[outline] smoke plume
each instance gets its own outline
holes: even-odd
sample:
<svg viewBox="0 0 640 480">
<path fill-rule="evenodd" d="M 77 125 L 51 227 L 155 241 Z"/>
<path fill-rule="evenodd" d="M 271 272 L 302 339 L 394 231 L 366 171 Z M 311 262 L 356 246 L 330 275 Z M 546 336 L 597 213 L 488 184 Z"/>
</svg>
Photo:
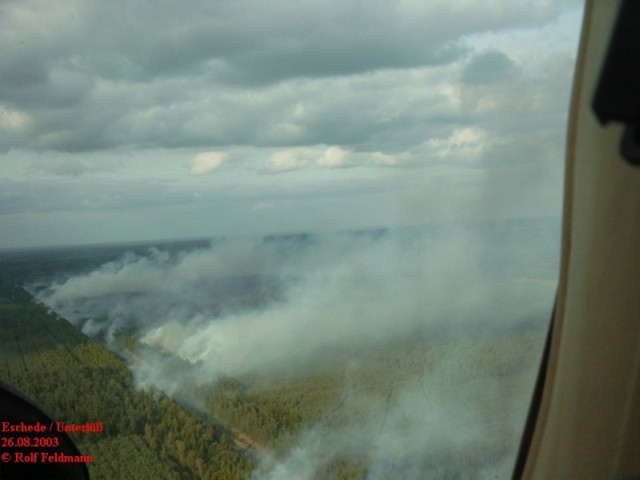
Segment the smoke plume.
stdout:
<svg viewBox="0 0 640 480">
<path fill-rule="evenodd" d="M 373 351 L 417 341 L 433 346 L 432 362 L 423 364 L 421 374 L 383 394 L 354 389 L 342 411 L 368 412 L 364 415 L 346 416 L 339 426 L 321 422 L 299 433 L 294 446 L 283 456 L 263 462 L 254 479 L 314 478 L 324 463 L 335 457 L 363 458 L 370 479 L 387 477 L 401 467 L 405 478 L 423 478 L 428 471 L 433 479 L 456 472 L 481 478 L 508 472 L 528 399 L 537 354 L 513 354 L 524 346 L 508 339 L 523 332 L 536 331 L 537 339 L 550 312 L 555 286 L 557 220 L 528 220 L 319 235 L 216 240 L 208 248 L 172 253 L 152 249 L 145 255 L 126 255 L 95 270 L 52 283 L 37 298 L 89 334 L 109 343 L 121 332 L 128 332 L 150 348 L 130 362 L 139 386 L 157 388 L 174 395 L 192 385 L 211 385 L 217 378 L 250 376 L 275 377 L 295 376 L 337 362 L 364 362 Z M 538 347 L 528 344 L 526 351 L 535 352 Z"/>
</svg>

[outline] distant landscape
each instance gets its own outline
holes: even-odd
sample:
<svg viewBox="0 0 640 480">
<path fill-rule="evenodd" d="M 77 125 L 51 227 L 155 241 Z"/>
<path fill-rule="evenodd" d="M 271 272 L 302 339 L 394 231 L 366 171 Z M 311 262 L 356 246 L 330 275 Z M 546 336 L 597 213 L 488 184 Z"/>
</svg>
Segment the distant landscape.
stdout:
<svg viewBox="0 0 640 480">
<path fill-rule="evenodd" d="M 88 469 L 96 479 L 390 480 L 497 479 L 510 478 L 556 293 L 565 171 L 566 130 L 584 1 L 421 2 L 267 1 L 0 1 L 0 267 L 0 380 L 22 391 L 61 422 L 103 421 L 102 434 L 73 434 L 81 451 L 96 458 Z"/>
<path fill-rule="evenodd" d="M 0 346 L 0 379 L 25 392 L 54 417 L 75 422 L 105 421 L 104 435 L 74 435 L 80 449 L 96 459 L 89 467 L 93 478 L 338 479 L 505 478 L 510 472 L 528 404 L 553 297 L 557 256 L 556 219 L 543 218 L 500 223 L 393 230 L 371 230 L 321 235 L 296 235 L 0 251 Z"/>
</svg>

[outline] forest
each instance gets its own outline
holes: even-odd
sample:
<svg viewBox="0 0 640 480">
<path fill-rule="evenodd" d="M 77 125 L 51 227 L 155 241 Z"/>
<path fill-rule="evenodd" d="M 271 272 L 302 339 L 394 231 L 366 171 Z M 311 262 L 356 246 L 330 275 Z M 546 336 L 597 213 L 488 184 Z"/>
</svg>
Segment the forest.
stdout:
<svg viewBox="0 0 640 480">
<path fill-rule="evenodd" d="M 86 422 L 103 422 L 105 431 L 97 433 L 78 432 L 70 434 L 83 455 L 92 455 L 95 461 L 88 465 L 92 479 L 128 478 L 133 479 L 244 479 L 255 465 L 245 453 L 234 445 L 233 439 L 222 429 L 186 411 L 169 398 L 157 392 L 141 391 L 134 388 L 131 374 L 124 362 L 101 345 L 78 331 L 67 322 L 48 313 L 44 307 L 33 302 L 29 294 L 5 280 L 0 289 L 0 341 L 2 356 L 0 364 L 0 379 L 22 392 L 56 420 L 82 424 Z"/>
<path fill-rule="evenodd" d="M 256 467 L 256 461 L 290 442 L 295 432 L 318 417 L 327 402 L 325 396 L 307 392 L 280 391 L 265 395 L 249 395 L 237 379 L 225 379 L 200 391 L 207 399 L 208 411 L 197 412 L 180 405 L 159 391 L 147 391 L 136 388 L 130 371 L 122 358 L 39 304 L 19 284 L 67 268 L 77 269 L 113 257 L 113 250 L 93 250 L 64 255 L 42 252 L 40 262 L 19 253 L 4 256 L 0 273 L 0 379 L 25 395 L 55 420 L 76 423 L 103 422 L 104 432 L 70 434 L 83 455 L 92 455 L 95 462 L 88 464 L 91 479 L 217 479 L 232 480 L 248 478 Z M 335 479 L 364 479 L 365 469 L 339 459 L 324 467 L 318 478 Z M 330 391 L 335 394 L 338 384 L 335 377 L 323 380 L 315 377 L 304 381 L 303 390 L 312 384 L 321 389 L 328 383 Z M 143 348 L 133 337 L 124 334 L 118 340 L 132 351 Z"/>
<path fill-rule="evenodd" d="M 106 347 L 36 301 L 21 285 L 65 270 L 82 271 L 121 253 L 107 249 L 101 250 L 42 252 L 39 259 L 17 252 L 0 259 L 0 379 L 26 394 L 56 420 L 77 423 L 103 421 L 104 432 L 71 434 L 81 452 L 96 459 L 88 466 L 93 479 L 277 479 L 277 466 L 286 464 L 297 451 L 315 455 L 312 473 L 305 477 L 321 480 L 362 480 L 366 478 L 418 478 L 414 471 L 429 472 L 429 478 L 479 478 L 487 465 L 510 461 L 528 398 L 544 332 L 537 328 L 510 331 L 499 336 L 473 336 L 456 340 L 419 337 L 367 348 L 334 348 L 324 353 L 323 361 L 291 374 L 224 376 L 205 382 L 182 383 L 186 391 L 169 396 L 156 388 L 139 388 L 128 363 L 137 356 L 152 355 L 162 359 L 168 355 L 162 348 L 141 342 L 134 330 L 121 330 Z M 440 418 L 422 420 L 422 416 L 439 407 L 480 433 L 469 439 L 449 439 L 448 428 L 463 427 L 455 423 L 439 424 Z M 406 434 L 405 440 L 393 440 L 406 449 L 399 453 L 370 455 L 376 442 L 385 447 L 396 433 Z M 178 376 L 198 367 L 172 357 Z M 353 449 L 353 439 L 372 443 Z M 405 447 L 416 439 L 416 452 Z"/>
</svg>

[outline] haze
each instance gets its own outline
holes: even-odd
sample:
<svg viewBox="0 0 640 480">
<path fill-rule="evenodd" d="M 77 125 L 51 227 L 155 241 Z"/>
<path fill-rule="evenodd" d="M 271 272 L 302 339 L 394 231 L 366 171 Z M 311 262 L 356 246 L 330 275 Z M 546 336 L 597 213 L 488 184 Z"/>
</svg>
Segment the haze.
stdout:
<svg viewBox="0 0 640 480">
<path fill-rule="evenodd" d="M 560 214 L 564 129 L 581 9 L 578 1 L 412 2 L 366 4 L 328 0 L 292 3 L 283 1 L 190 2 L 188 9 L 170 2 L 6 0 L 0 3 L 0 152 L 0 248 L 280 232 L 334 231 L 365 227 L 420 225 L 432 221 Z"/>
</svg>

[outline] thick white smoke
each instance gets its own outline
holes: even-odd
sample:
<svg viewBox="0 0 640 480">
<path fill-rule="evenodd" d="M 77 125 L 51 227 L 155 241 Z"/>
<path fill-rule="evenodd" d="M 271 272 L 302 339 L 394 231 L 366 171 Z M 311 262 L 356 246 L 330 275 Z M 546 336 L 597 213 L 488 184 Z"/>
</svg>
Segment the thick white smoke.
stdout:
<svg viewBox="0 0 640 480">
<path fill-rule="evenodd" d="M 324 461 L 344 451 L 367 459 L 369 478 L 385 478 L 401 464 L 406 478 L 422 478 L 425 469 L 433 469 L 433 479 L 448 473 L 432 458 L 449 458 L 449 463 L 472 462 L 458 471 L 493 476 L 499 469 L 508 469 L 530 390 L 534 359 L 520 386 L 523 394 L 516 403 L 503 404 L 494 391 L 505 387 L 499 378 L 474 384 L 473 369 L 479 360 L 459 342 L 496 337 L 533 325 L 542 326 L 550 311 L 555 287 L 556 221 L 540 220 L 466 226 L 454 225 L 394 231 L 257 239 L 229 239 L 212 243 L 209 248 L 174 254 L 153 250 L 144 256 L 127 255 L 94 271 L 52 285 L 38 294 L 40 300 L 87 332 L 109 341 L 118 330 L 132 331 L 144 344 L 159 347 L 137 357 L 131 367 L 140 386 L 159 388 L 171 394 L 194 384 L 209 384 L 221 376 L 265 375 L 272 376 L 297 375 L 328 361 L 328 352 L 359 352 L 416 339 L 448 345 L 435 368 L 426 369 L 422 380 L 398 388 L 390 398 L 358 394 L 353 398 L 366 403 L 368 416 L 336 428 L 320 424 L 301 434 L 295 447 L 284 457 L 263 465 L 256 479 L 312 478 Z M 513 408 L 497 429 L 488 420 Z"/>
<path fill-rule="evenodd" d="M 88 274 L 73 277 L 38 294 L 41 301 L 88 332 L 110 334 L 119 329 L 135 329 L 143 342 L 160 346 L 180 357 L 218 374 L 233 375 L 256 372 L 265 373 L 293 364 L 303 365 L 328 346 L 356 347 L 395 341 L 410 335 L 454 335 L 512 327 L 538 313 L 548 311 L 553 290 L 553 276 L 547 278 L 513 255 L 504 241 L 499 248 L 482 228 L 447 227 L 432 231 L 421 230 L 371 234 L 348 234 L 320 237 L 291 237 L 283 239 L 227 240 L 207 248 L 174 255 L 152 249 L 147 256 L 126 255 Z M 520 251 L 545 251 L 545 245 L 533 245 Z M 518 264 L 525 267 L 519 272 L 512 271 Z M 526 240 L 527 231 L 515 232 Z"/>
<path fill-rule="evenodd" d="M 367 466 L 367 479 L 403 478 L 409 480 L 452 478 L 487 479 L 508 478 L 512 468 L 534 371 L 529 367 L 537 357 L 537 335 L 529 335 L 526 340 L 517 335 L 500 342 L 476 343 L 470 340 L 444 344 L 436 350 L 437 358 L 424 372 L 405 384 L 391 382 L 389 391 L 375 394 L 362 389 L 347 391 L 341 403 L 342 417 L 337 421 L 322 421 L 300 434 L 294 447 L 282 457 L 265 462 L 252 480 L 309 479 L 319 478 L 317 473 L 333 461 L 343 458 L 362 460 Z M 496 366 L 503 360 L 514 361 L 514 349 L 518 349 L 527 364 L 511 365 L 517 370 L 507 375 Z M 393 371 L 395 375 L 402 376 L 402 371 Z M 493 359 L 487 349 L 493 350 Z"/>
</svg>

